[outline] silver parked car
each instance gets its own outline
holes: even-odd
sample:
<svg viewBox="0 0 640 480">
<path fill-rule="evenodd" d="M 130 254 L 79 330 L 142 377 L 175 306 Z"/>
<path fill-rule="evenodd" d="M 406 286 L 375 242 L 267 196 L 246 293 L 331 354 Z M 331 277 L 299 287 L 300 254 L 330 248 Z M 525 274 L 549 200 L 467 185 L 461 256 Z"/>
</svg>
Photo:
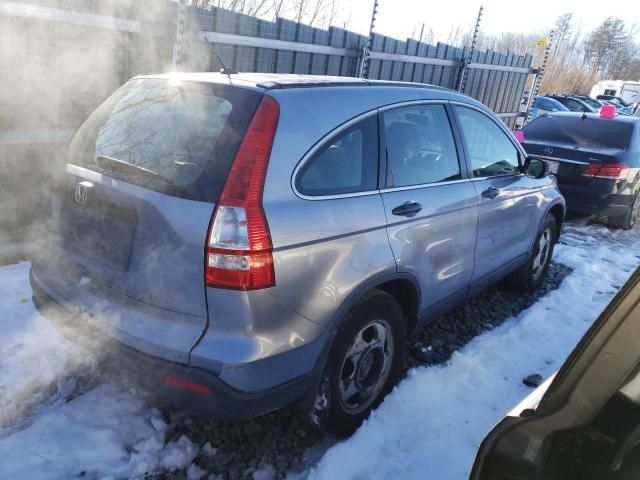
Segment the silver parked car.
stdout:
<svg viewBox="0 0 640 480">
<path fill-rule="evenodd" d="M 311 76 L 207 73 L 143 76 L 134 78 L 108 98 L 84 123 L 71 142 L 65 176 L 53 193 L 51 240 L 40 258 L 34 259 L 31 278 L 36 306 L 67 330 L 88 328 L 115 344 L 130 369 L 142 370 L 145 382 L 162 390 L 162 398 L 187 411 L 219 419 L 245 419 L 294 403 L 310 411 L 325 429 L 341 436 L 352 432 L 401 377 L 408 334 L 503 277 L 522 290 L 533 290 L 543 281 L 564 216 L 565 203 L 543 161 L 527 157 L 507 127 L 480 102 L 446 89 L 426 85 Z"/>
</svg>

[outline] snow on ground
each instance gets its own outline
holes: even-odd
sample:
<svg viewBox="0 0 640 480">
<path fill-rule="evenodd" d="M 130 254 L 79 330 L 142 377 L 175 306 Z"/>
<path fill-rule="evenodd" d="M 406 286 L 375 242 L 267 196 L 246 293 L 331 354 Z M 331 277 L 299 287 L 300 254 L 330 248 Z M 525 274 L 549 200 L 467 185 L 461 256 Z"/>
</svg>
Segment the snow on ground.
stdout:
<svg viewBox="0 0 640 480">
<path fill-rule="evenodd" d="M 609 230 L 601 225 L 587 225 L 585 221 L 572 221 L 565 227 L 561 245 L 556 248 L 555 260 L 575 269 L 558 288 L 501 326 L 476 338 L 442 366 L 415 368 L 353 437 L 330 448 L 312 470 L 296 477 L 316 479 L 412 478 L 459 479 L 467 477 L 480 441 L 497 421 L 530 391 L 520 381 L 532 372 L 547 376 L 554 372 L 610 299 L 640 263 L 640 229 L 630 232 Z M 65 478 L 118 478 L 141 477 L 146 472 L 169 471 L 187 467 L 187 478 L 198 478 L 206 474 L 192 462 L 200 447 L 185 436 L 167 442 L 164 422 L 158 411 L 145 405 L 145 393 L 109 381 L 96 371 L 97 359 L 59 335 L 47 321 L 37 314 L 31 302 L 28 278 L 29 264 L 25 262 L 0 268 L 0 404 L 0 478 L 60 479 Z M 267 479 L 274 474 L 266 468 L 258 477 Z"/>
<path fill-rule="evenodd" d="M 64 341 L 52 325 L 36 313 L 31 301 L 31 291 L 28 281 L 29 263 L 17 264 L 1 268 L 0 293 L 0 322 L 3 334 L 0 338 L 0 426 L 10 424 L 21 419 L 29 410 L 45 400 L 50 400 L 51 395 L 64 398 L 75 387 L 74 373 L 85 368 L 92 371 L 95 361 L 76 346 Z"/>
<path fill-rule="evenodd" d="M 442 366 L 414 369 L 358 431 L 354 436 L 330 449 L 310 474 L 310 479 L 383 479 L 387 478 L 418 479 L 461 479 L 468 478 L 478 446 L 490 429 L 530 391 L 520 381 L 531 373 L 540 373 L 544 378 L 554 373 L 599 314 L 640 263 L 640 228 L 630 232 L 610 230 L 601 225 L 586 225 L 585 221 L 570 222 L 565 228 L 561 244 L 557 246 L 553 259 L 575 269 L 557 289 L 544 297 L 533 306 L 499 327 L 476 338 Z"/>
<path fill-rule="evenodd" d="M 89 353 L 62 337 L 49 322 L 37 314 L 31 302 L 31 292 L 28 280 L 29 262 L 0 268 L 0 323 L 3 334 L 0 338 L 0 460 L 0 479 L 27 479 L 108 478 L 127 478 L 161 470 L 173 470 L 189 466 L 199 449 L 186 436 L 165 444 L 164 430 L 166 426 L 157 410 L 145 406 L 143 393 L 107 381 L 83 393 L 82 377 L 99 377 L 95 371 L 96 361 Z"/>
</svg>

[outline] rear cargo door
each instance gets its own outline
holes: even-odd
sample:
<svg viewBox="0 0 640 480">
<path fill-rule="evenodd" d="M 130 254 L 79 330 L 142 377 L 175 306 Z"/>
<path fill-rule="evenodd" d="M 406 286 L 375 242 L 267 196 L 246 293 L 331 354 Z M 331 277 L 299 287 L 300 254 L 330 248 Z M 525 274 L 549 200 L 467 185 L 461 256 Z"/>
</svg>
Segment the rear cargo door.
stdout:
<svg viewBox="0 0 640 480">
<path fill-rule="evenodd" d="M 84 276 L 141 304 L 184 315 L 202 318 L 201 327 L 193 332 L 194 342 L 205 327 L 207 313 L 204 282 L 204 249 L 207 232 L 214 206 L 242 136 L 259 100 L 260 93 L 221 85 L 152 78 L 132 80 L 115 93 L 85 122 L 72 141 L 66 175 L 56 190 L 53 203 L 54 220 L 62 254 Z"/>
</svg>

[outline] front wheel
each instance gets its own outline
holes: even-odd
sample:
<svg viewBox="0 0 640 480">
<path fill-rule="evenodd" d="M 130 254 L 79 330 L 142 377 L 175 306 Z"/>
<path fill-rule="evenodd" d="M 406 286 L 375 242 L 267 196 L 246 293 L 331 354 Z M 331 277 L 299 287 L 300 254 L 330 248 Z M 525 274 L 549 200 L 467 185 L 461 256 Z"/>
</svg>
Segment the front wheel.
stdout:
<svg viewBox="0 0 640 480">
<path fill-rule="evenodd" d="M 640 193 L 637 193 L 635 196 L 632 204 L 624 215 L 616 217 L 609 217 L 607 224 L 615 228 L 621 228 L 625 230 L 631 230 L 635 225 L 640 214 Z"/>
<path fill-rule="evenodd" d="M 548 214 L 545 218 L 541 229 L 534 243 L 528 262 L 510 275 L 509 280 L 509 284 L 519 291 L 526 292 L 531 292 L 540 287 L 545 277 L 552 257 L 555 244 L 558 237 L 557 231 L 558 227 L 555 218 L 552 214 Z"/>
<path fill-rule="evenodd" d="M 406 348 L 406 328 L 404 315 L 396 300 L 388 293 L 378 290 L 372 290 L 360 299 L 350 310 L 342 321 L 340 325 L 330 353 L 314 411 L 314 419 L 322 429 L 336 436 L 343 437 L 352 434 L 397 382 L 402 373 Z"/>
</svg>

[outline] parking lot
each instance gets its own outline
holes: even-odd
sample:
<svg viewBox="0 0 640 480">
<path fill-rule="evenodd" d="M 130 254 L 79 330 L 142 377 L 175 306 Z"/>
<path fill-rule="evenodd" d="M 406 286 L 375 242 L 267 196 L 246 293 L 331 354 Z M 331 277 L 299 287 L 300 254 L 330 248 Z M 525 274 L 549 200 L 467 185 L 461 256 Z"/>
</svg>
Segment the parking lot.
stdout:
<svg viewBox="0 0 640 480">
<path fill-rule="evenodd" d="M 558 369 L 572 348 L 640 262 L 640 230 L 612 230 L 583 218 L 566 222 L 546 283 L 536 294 L 518 295 L 503 285 L 492 288 L 419 332 L 412 341 L 408 375 L 352 437 L 341 442 L 322 436 L 304 417 L 289 409 L 240 424 L 218 424 L 194 418 L 160 412 L 139 388 L 132 387 L 100 364 L 100 350 L 86 351 L 65 340 L 33 307 L 28 279 L 29 263 L 25 261 L 0 268 L 0 306 L 4 334 L 0 340 L 0 478 L 142 478 L 146 475 L 162 477 L 170 472 L 178 478 L 237 478 L 424 478 L 425 472 L 432 478 L 462 478 L 468 474 L 479 443 L 491 427 L 531 391 L 521 380 L 535 372 L 546 378 Z"/>
<path fill-rule="evenodd" d="M 637 11 L 603 15 L 580 2 L 544 2 L 529 9 L 524 23 L 520 6 L 463 0 L 434 8 L 423 2 L 314 0 L 254 1 L 185 0 L 0 0 L 0 64 L 9 74 L 0 97 L 0 267 L 0 479 L 350 480 L 423 479 L 617 480 L 640 465 L 640 370 L 635 342 L 640 306 L 628 307 L 640 290 L 640 44 Z M 579 355 L 569 355 L 583 338 Z"/>
</svg>

